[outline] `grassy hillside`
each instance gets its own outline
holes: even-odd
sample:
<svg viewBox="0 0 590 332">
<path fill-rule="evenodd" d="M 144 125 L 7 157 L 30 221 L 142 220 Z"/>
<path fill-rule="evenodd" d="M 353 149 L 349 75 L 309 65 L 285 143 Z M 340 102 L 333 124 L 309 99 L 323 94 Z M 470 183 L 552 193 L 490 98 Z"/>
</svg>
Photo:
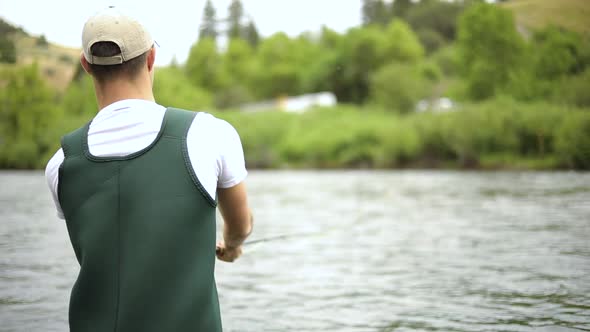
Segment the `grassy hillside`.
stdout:
<svg viewBox="0 0 590 332">
<path fill-rule="evenodd" d="M 590 36 L 590 0 L 511 0 L 501 5 L 514 11 L 519 26 L 527 30 L 532 30 L 544 27 L 548 25 L 555 25 Z"/>
<path fill-rule="evenodd" d="M 80 53 L 79 49 L 65 47 L 47 42 L 43 36 L 31 36 L 21 29 L 17 28 L 9 29 L 10 24 L 0 19 L 6 37 L 13 41 L 16 49 L 16 65 L 24 65 L 36 62 L 39 66 L 42 75 L 52 87 L 62 91 L 66 88 L 75 73 Z M 0 68 L 7 68 L 15 66 L 15 64 L 4 63 L 0 63 Z"/>
</svg>

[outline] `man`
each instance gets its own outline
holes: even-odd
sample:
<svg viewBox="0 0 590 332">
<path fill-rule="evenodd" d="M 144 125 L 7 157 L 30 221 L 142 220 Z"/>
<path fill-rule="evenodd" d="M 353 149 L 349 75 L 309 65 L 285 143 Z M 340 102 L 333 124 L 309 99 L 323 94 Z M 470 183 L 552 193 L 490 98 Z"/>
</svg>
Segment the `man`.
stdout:
<svg viewBox="0 0 590 332">
<path fill-rule="evenodd" d="M 46 177 L 60 217 L 65 219 L 73 248 L 81 268 L 70 298 L 69 321 L 71 331 L 222 331 L 214 273 L 215 257 L 231 263 L 241 255 L 241 245 L 252 230 L 252 220 L 243 181 L 247 175 L 239 136 L 229 124 L 210 115 L 166 108 L 155 103 L 152 88 L 156 52 L 152 38 L 140 23 L 110 7 L 90 18 L 83 28 L 81 63 L 85 71 L 92 76 L 100 111 L 89 124 L 63 137 L 62 147 L 49 162 L 46 169 Z M 217 201 L 224 220 L 223 242 L 215 243 L 215 212 Z"/>
</svg>

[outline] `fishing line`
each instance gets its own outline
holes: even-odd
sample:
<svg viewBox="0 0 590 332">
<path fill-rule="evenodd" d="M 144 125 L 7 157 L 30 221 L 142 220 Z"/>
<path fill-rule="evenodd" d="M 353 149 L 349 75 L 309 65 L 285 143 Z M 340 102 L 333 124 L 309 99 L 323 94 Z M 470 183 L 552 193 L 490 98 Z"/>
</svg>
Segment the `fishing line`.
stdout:
<svg viewBox="0 0 590 332">
<path fill-rule="evenodd" d="M 323 232 L 299 232 L 301 233 L 296 233 L 279 235 L 256 239 L 244 242 L 244 245 L 251 245 L 255 244 L 260 243 L 270 242 L 283 239 L 288 239 L 290 238 L 306 236 L 315 235 L 322 233 Z"/>
<path fill-rule="evenodd" d="M 257 245 L 275 241 L 296 238 L 303 238 L 307 237 L 325 235 L 337 231 L 342 231 L 342 227 L 331 227 L 326 229 L 318 231 L 308 232 L 301 232 L 265 237 L 246 241 L 242 244 L 250 249 L 247 250 L 251 252 L 253 247 L 257 248 Z M 355 179 L 353 199 L 356 206 L 355 217 L 354 223 L 356 224 L 361 221 L 362 209 L 362 195 L 361 181 L 356 174 Z"/>
</svg>

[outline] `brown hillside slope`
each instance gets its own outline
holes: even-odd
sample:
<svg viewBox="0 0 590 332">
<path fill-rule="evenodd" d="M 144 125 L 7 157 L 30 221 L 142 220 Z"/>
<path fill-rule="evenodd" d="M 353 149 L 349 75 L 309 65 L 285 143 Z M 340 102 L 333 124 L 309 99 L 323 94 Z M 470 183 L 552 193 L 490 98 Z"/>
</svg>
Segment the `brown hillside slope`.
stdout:
<svg viewBox="0 0 590 332">
<path fill-rule="evenodd" d="M 535 30 L 550 25 L 554 25 L 586 35 L 590 37 L 590 0 L 512 0 L 501 4 L 506 8 L 511 9 L 514 13 L 519 26 L 528 30 Z"/>
<path fill-rule="evenodd" d="M 71 48 L 47 42 L 44 37 L 38 37 L 32 36 L 19 29 L 15 28 L 15 31 L 7 33 L 9 38 L 14 41 L 16 52 L 16 64 L 0 63 L 0 68 L 9 68 L 20 65 L 27 65 L 36 62 L 38 65 L 42 75 L 50 85 L 60 91 L 62 91 L 67 87 L 73 76 L 79 63 L 80 49 Z M 7 26 L 11 23 L 2 22 Z"/>
</svg>

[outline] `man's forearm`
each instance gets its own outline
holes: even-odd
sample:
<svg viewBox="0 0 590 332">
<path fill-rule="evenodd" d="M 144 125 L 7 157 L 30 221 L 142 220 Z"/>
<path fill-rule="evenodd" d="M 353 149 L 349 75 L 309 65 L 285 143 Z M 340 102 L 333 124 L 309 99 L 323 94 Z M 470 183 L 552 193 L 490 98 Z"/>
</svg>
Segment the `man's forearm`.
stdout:
<svg viewBox="0 0 590 332">
<path fill-rule="evenodd" d="M 247 227 L 241 227 L 229 226 L 226 222 L 224 225 L 223 236 L 226 247 L 235 248 L 241 246 L 246 239 L 251 233 L 253 229 L 253 216 L 251 211 L 249 211 L 249 219 L 247 223 Z"/>
</svg>

